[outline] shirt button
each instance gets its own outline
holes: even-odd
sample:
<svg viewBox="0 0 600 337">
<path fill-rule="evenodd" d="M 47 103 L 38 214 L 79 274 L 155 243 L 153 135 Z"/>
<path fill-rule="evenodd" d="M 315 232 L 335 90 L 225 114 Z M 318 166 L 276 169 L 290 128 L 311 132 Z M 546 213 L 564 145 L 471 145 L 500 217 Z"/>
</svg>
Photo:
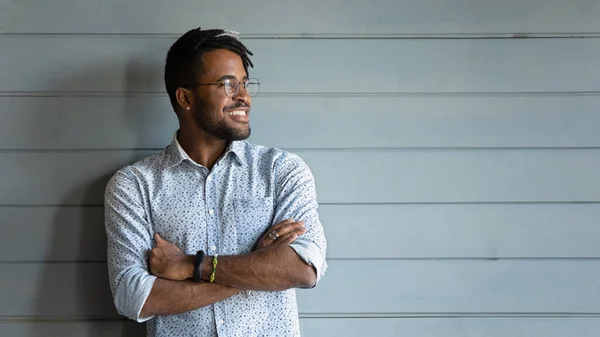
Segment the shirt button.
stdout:
<svg viewBox="0 0 600 337">
<path fill-rule="evenodd" d="M 213 209 L 209 209 L 209 214 L 212 215 L 214 214 L 214 210 Z"/>
<path fill-rule="evenodd" d="M 209 248 L 213 251 L 213 252 L 217 250 L 215 249 L 218 248 L 214 245 Z"/>
<path fill-rule="evenodd" d="M 223 325 L 224 324 L 224 320 L 223 319 L 219 319 L 218 324 L 219 325 Z"/>
</svg>

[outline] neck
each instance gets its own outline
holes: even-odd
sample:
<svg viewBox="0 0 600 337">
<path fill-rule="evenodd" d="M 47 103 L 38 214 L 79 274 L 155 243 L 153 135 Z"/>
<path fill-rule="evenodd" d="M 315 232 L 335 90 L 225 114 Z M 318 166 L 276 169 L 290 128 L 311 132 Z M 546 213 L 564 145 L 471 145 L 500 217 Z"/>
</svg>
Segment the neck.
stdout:
<svg viewBox="0 0 600 337">
<path fill-rule="evenodd" d="M 181 124 L 177 135 L 177 139 L 183 149 L 193 161 L 211 170 L 216 162 L 224 153 L 228 145 L 228 141 L 222 140 L 209 135 L 198 127 L 187 127 Z"/>
</svg>

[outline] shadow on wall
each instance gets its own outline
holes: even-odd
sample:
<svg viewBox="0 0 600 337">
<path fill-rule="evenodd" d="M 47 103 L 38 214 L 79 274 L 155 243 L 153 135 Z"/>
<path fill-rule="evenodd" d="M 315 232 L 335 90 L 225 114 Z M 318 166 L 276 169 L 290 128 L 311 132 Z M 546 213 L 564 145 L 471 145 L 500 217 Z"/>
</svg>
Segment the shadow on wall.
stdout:
<svg viewBox="0 0 600 337">
<path fill-rule="evenodd" d="M 140 324 L 127 319 L 116 312 L 109 286 L 106 264 L 106 236 L 104 227 L 103 196 L 107 181 L 121 167 L 149 154 L 123 151 L 109 151 L 101 150 L 96 152 L 98 156 L 109 156 L 113 153 L 120 153 L 118 157 L 126 159 L 113 165 L 113 161 L 97 161 L 111 163 L 99 175 L 97 170 L 91 173 L 87 182 L 70 191 L 61 201 L 53 220 L 51 235 L 48 239 L 48 250 L 45 254 L 45 260 L 53 262 L 44 264 L 39 276 L 37 295 L 32 315 L 61 319 L 62 323 L 34 324 L 31 336 L 44 336 L 55 333 L 59 335 L 75 335 L 83 337 L 96 337 L 119 336 L 126 337 L 146 336 L 145 324 Z M 164 66 L 137 61 L 147 59 L 142 56 L 131 58 L 126 71 L 127 92 L 136 92 L 141 87 L 149 87 L 148 83 L 139 84 L 143 81 L 155 80 L 156 68 Z M 131 132 L 143 134 L 139 119 L 131 116 L 140 116 L 139 95 L 126 95 L 122 111 L 122 120 Z M 75 88 L 86 87 L 85 83 L 99 76 L 106 76 L 105 72 L 110 69 L 110 63 L 105 62 L 103 67 L 95 68 L 80 76 L 57 84 L 53 91 L 71 91 Z M 163 121 L 152 121 L 157 125 L 164 124 L 164 120 L 175 118 L 174 114 L 165 111 Z M 143 148 L 147 140 L 138 136 L 138 149 Z M 66 173 L 73 167 L 61 167 Z M 111 130 L 106 130 L 106 137 L 111 137 Z M 161 87 L 162 83 L 155 83 L 154 87 Z M 36 107 L 40 111 L 44 111 L 45 107 Z M 80 232 L 72 233 L 73 228 Z M 131 154 L 123 156 L 123 152 Z"/>
</svg>

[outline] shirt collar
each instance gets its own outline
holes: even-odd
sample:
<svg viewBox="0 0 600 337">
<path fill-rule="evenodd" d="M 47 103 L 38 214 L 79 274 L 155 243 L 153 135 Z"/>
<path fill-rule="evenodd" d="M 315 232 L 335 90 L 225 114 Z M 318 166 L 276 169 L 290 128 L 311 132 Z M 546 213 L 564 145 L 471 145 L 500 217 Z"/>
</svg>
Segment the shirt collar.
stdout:
<svg viewBox="0 0 600 337">
<path fill-rule="evenodd" d="M 174 135 L 171 143 L 167 146 L 166 151 L 166 155 L 164 164 L 166 169 L 173 167 L 186 160 L 195 164 L 196 164 L 189 156 L 181 146 L 177 139 L 178 130 Z M 228 146 L 223 157 L 224 158 L 232 154 L 238 164 L 243 165 L 244 163 L 244 157 L 245 147 L 243 141 L 231 141 Z"/>
</svg>

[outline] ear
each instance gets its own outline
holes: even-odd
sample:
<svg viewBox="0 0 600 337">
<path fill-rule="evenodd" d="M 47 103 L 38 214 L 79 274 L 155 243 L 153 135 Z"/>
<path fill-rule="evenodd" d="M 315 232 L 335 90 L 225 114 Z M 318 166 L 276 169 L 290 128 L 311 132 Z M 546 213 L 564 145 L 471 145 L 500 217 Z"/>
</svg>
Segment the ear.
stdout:
<svg viewBox="0 0 600 337">
<path fill-rule="evenodd" d="M 191 91 L 187 89 L 183 88 L 178 88 L 176 91 L 175 95 L 178 103 L 182 110 L 183 111 L 189 111 L 192 107 L 193 109 L 192 102 L 193 102 L 192 95 L 193 95 Z"/>
</svg>

